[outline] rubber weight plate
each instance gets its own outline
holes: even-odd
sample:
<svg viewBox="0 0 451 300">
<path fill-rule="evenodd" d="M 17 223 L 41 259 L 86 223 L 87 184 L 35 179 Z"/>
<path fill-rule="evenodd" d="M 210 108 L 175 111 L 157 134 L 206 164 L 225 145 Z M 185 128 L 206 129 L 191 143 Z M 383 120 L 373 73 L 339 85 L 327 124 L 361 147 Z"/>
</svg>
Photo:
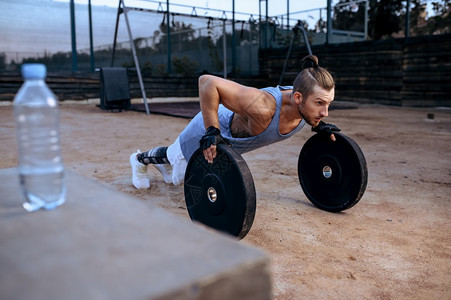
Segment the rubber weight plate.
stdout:
<svg viewBox="0 0 451 300">
<path fill-rule="evenodd" d="M 333 212 L 337 212 L 348 209 L 356 204 L 361 198 L 366 188 L 368 175 L 366 161 L 363 153 L 355 141 L 348 137 L 340 133 L 334 133 L 337 141 L 332 141 L 329 134 L 316 134 L 307 140 L 300 153 L 298 161 L 298 174 L 301 186 L 306 196 L 314 205 L 323 210 Z"/>
<path fill-rule="evenodd" d="M 221 144 L 217 146 L 217 156 L 214 160 L 213 164 L 209 164 L 205 159 L 201 150 L 199 149 L 193 154 L 188 163 L 185 175 L 184 191 L 187 208 L 191 219 L 198 222 L 220 231 L 228 233 L 241 239 L 247 234 L 251 227 L 254 219 L 256 207 L 256 196 L 253 178 L 249 169 L 243 158 L 229 146 L 225 144 Z"/>
</svg>

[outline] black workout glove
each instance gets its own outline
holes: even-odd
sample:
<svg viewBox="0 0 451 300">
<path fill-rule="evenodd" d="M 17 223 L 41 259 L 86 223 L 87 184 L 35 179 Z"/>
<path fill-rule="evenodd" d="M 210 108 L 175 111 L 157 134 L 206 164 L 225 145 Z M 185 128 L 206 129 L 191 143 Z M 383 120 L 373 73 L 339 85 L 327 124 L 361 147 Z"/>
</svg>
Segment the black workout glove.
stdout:
<svg viewBox="0 0 451 300">
<path fill-rule="evenodd" d="M 326 123 L 322 121 L 320 121 L 318 125 L 314 127 L 312 127 L 312 131 L 320 133 L 334 134 L 332 133 L 337 132 L 342 131 L 338 127 L 332 124 Z"/>
<path fill-rule="evenodd" d="M 200 140 L 200 147 L 204 150 L 208 148 L 212 145 L 218 145 L 219 143 L 223 143 L 230 144 L 228 140 L 222 137 L 219 129 L 213 126 L 209 126 L 211 127 L 208 127 L 205 134 Z"/>
</svg>

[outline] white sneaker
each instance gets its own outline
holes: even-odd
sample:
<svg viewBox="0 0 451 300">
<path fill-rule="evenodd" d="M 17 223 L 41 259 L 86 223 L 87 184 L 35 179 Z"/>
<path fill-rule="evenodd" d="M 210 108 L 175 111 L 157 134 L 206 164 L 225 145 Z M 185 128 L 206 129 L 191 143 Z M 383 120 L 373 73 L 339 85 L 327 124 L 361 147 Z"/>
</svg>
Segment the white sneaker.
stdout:
<svg viewBox="0 0 451 300">
<path fill-rule="evenodd" d="M 162 175 L 166 184 L 168 184 L 173 183 L 172 178 L 172 166 L 169 164 L 153 164 Z"/>
<path fill-rule="evenodd" d="M 141 163 L 137 160 L 137 154 L 138 154 L 142 153 L 138 149 L 136 153 L 131 154 L 130 158 L 130 162 L 132 170 L 132 182 L 134 186 L 138 189 L 148 189 L 150 186 L 150 182 L 147 173 L 148 166 Z"/>
</svg>

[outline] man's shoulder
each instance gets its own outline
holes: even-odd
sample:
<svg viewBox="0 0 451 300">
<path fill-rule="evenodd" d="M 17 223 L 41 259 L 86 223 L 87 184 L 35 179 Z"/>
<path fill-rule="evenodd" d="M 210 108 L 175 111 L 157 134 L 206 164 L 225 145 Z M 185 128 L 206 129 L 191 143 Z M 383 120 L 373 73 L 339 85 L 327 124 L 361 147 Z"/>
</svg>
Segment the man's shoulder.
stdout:
<svg viewBox="0 0 451 300">
<path fill-rule="evenodd" d="M 287 90 L 292 90 L 293 88 L 293 86 L 284 86 L 278 85 L 276 86 L 270 86 L 262 88 L 260 89 L 264 90 L 267 89 L 282 90 L 280 91 Z"/>
</svg>

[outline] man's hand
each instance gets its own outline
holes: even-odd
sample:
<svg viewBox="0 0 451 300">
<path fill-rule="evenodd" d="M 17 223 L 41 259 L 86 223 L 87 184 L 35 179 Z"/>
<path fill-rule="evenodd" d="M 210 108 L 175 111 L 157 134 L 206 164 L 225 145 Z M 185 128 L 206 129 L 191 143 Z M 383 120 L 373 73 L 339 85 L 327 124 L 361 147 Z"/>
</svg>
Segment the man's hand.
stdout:
<svg viewBox="0 0 451 300">
<path fill-rule="evenodd" d="M 335 135 L 332 133 L 342 131 L 338 127 L 332 124 L 326 123 L 322 121 L 320 121 L 318 125 L 314 127 L 312 127 L 312 131 L 320 133 L 323 133 L 330 134 L 330 137 L 332 141 L 336 141 Z"/>
<path fill-rule="evenodd" d="M 213 163 L 213 161 L 216 156 L 216 146 L 220 143 L 228 143 L 227 139 L 223 138 L 220 133 L 219 129 L 213 126 L 210 126 L 206 131 L 205 135 L 201 138 L 200 142 L 200 146 L 203 150 L 203 153 L 205 158 L 208 162 L 209 163 Z"/>
</svg>

